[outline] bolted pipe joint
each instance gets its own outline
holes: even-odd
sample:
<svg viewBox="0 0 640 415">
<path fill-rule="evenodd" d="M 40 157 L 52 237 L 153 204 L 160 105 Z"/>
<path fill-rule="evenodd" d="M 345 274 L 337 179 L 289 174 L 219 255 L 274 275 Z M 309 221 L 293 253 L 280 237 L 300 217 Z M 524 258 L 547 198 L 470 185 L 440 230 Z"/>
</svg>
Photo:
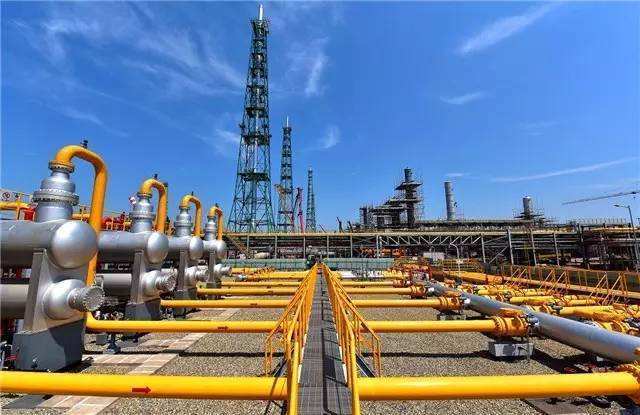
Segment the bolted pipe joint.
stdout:
<svg viewBox="0 0 640 415">
<path fill-rule="evenodd" d="M 143 193 L 139 192 L 137 195 L 137 199 L 130 212 L 129 217 L 131 220 L 131 232 L 135 233 L 153 231 L 154 227 L 153 223 L 155 216 L 152 203 L 151 202 L 151 193 Z M 164 220 L 164 217 L 159 219 Z"/>
<path fill-rule="evenodd" d="M 141 282 L 143 291 L 146 296 L 156 296 L 162 293 L 173 291 L 175 289 L 177 282 L 177 272 L 174 270 L 153 270 L 145 273 L 141 278 Z"/>
<path fill-rule="evenodd" d="M 185 271 L 185 285 L 191 287 L 195 286 L 199 282 L 206 282 L 208 279 L 208 268 L 201 266 L 194 266 L 188 267 Z"/>
<path fill-rule="evenodd" d="M 225 266 L 221 264 L 215 264 L 213 272 L 214 272 L 214 276 L 220 278 L 226 276 L 231 276 L 231 272 L 232 270 L 230 266 Z"/>
<path fill-rule="evenodd" d="M 408 287 L 410 290 L 410 297 L 413 298 L 425 298 L 427 295 L 427 291 L 425 287 L 421 285 L 413 285 Z"/>
<path fill-rule="evenodd" d="M 73 206 L 78 205 L 79 197 L 75 192 L 75 184 L 70 178 L 70 174 L 75 170 L 72 164 L 67 165 L 53 161 L 48 164 L 51 171 L 51 175 L 43 180 L 39 189 L 34 191 L 32 201 L 36 204 L 35 217 L 35 221 L 40 222 L 63 219 L 71 219 L 73 212 Z"/>
<path fill-rule="evenodd" d="M 506 309 L 502 309 L 499 316 L 494 316 L 490 318 L 495 322 L 496 328 L 493 334 L 499 337 L 504 337 L 525 336 L 529 335 L 536 330 L 539 325 L 539 321 L 535 316 L 526 314 L 522 310 Z"/>
<path fill-rule="evenodd" d="M 189 206 L 184 206 L 186 207 L 181 206 L 178 214 L 176 217 L 174 224 L 175 232 L 175 236 L 178 237 L 190 236 L 192 232 L 193 225 L 189 213 Z"/>
<path fill-rule="evenodd" d="M 46 291 L 43 298 L 43 306 L 45 314 L 50 318 L 54 320 L 64 320 L 76 317 L 81 313 L 95 311 L 103 304 L 104 298 L 104 294 L 103 289 L 97 286 L 91 286 L 87 287 L 82 281 L 75 279 L 68 279 L 52 284 Z"/>
</svg>

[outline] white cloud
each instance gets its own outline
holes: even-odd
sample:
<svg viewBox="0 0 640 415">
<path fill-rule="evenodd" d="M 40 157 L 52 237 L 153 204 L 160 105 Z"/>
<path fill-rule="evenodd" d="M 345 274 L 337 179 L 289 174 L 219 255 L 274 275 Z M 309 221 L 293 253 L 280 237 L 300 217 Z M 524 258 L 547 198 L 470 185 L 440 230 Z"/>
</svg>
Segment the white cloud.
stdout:
<svg viewBox="0 0 640 415">
<path fill-rule="evenodd" d="M 559 123 L 555 121 L 538 121 L 536 122 L 523 123 L 519 125 L 520 129 L 524 131 L 527 134 L 531 136 L 538 136 L 542 135 L 545 131 Z"/>
<path fill-rule="evenodd" d="M 458 172 L 454 172 L 452 173 L 447 173 L 445 176 L 448 178 L 459 178 L 464 177 L 468 175 L 467 173 Z"/>
<path fill-rule="evenodd" d="M 442 102 L 452 105 L 463 105 L 485 98 L 489 95 L 483 91 L 475 91 L 477 92 L 468 93 L 463 95 L 451 97 L 442 97 L 440 98 Z"/>
<path fill-rule="evenodd" d="M 196 137 L 203 141 L 206 144 L 212 147 L 220 155 L 231 158 L 237 153 L 240 140 L 240 133 L 220 128 L 215 128 L 212 135 L 196 135 Z"/>
<path fill-rule="evenodd" d="M 286 77 L 289 82 L 289 88 L 296 89 L 296 84 L 303 84 L 302 93 L 307 97 L 322 95 L 325 89 L 322 80 L 323 75 L 328 65 L 329 59 L 325 51 L 328 42 L 328 38 L 319 38 L 304 44 L 297 42 L 293 42 L 287 57 L 290 62 Z"/>
<path fill-rule="evenodd" d="M 341 136 L 340 129 L 336 126 L 333 125 L 328 127 L 324 135 L 320 141 L 320 149 L 325 150 L 329 149 L 337 145 L 340 141 L 340 134 Z"/>
<path fill-rule="evenodd" d="M 481 31 L 464 41 L 457 50 L 457 54 L 465 55 L 483 50 L 496 44 L 520 32 L 537 21 L 559 5 L 559 2 L 549 2 L 529 9 L 523 14 L 505 17 L 497 20 L 484 27 Z"/>
<path fill-rule="evenodd" d="M 514 177 L 497 177 L 490 180 L 493 182 L 515 182 L 536 180 L 579 173 L 589 172 L 604 169 L 609 167 L 626 163 L 637 160 L 637 157 L 632 157 L 630 158 L 626 158 L 600 163 L 580 167 L 549 172 L 526 176 Z"/>
</svg>

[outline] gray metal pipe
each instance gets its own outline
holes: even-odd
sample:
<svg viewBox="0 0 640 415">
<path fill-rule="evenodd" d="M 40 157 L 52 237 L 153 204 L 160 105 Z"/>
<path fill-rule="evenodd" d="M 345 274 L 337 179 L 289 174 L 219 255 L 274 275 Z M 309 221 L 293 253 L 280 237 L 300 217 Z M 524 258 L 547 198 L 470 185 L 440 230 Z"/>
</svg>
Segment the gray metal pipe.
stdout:
<svg viewBox="0 0 640 415">
<path fill-rule="evenodd" d="M 455 290 L 438 283 L 426 282 L 427 286 L 432 287 L 436 294 L 441 295 L 448 291 L 453 292 L 458 292 L 465 298 L 469 299 L 469 308 L 480 313 L 488 315 L 495 315 L 505 308 L 521 310 L 538 319 L 539 325 L 537 329 L 538 333 L 557 341 L 588 352 L 619 362 L 630 363 L 639 360 L 635 350 L 640 350 L 640 338 L 626 334 L 610 331 L 581 322 L 545 313 L 533 311 L 529 309 L 501 302 L 488 298 Z"/>
<path fill-rule="evenodd" d="M 96 235 L 90 225 L 82 221 L 59 220 L 44 222 L 35 222 L 20 220 L 9 220 L 0 222 L 0 255 L 3 267 L 31 267 L 34 251 L 40 249 L 47 249 L 49 256 L 54 263 L 62 268 L 77 268 L 88 263 L 97 251 L 98 247 Z"/>
<path fill-rule="evenodd" d="M 197 260 L 201 258 L 204 252 L 204 245 L 202 240 L 200 237 L 190 236 L 177 237 L 173 236 L 168 238 L 169 240 L 169 251 L 166 259 L 174 260 L 178 260 L 180 256 L 180 251 L 187 251 L 190 260 Z"/>
<path fill-rule="evenodd" d="M 28 284 L 0 284 L 0 317 L 2 320 L 13 319 L 23 319 L 25 311 L 28 291 Z"/>
<path fill-rule="evenodd" d="M 176 274 L 175 270 L 170 269 L 166 270 L 152 270 L 145 273 L 140 276 L 142 284 L 141 284 L 144 295 L 149 296 L 153 296 L 158 295 L 162 292 L 172 291 L 175 287 L 176 283 Z M 117 297 L 127 297 L 130 295 L 132 280 L 132 275 L 129 273 L 105 273 L 97 275 L 97 281 L 102 284 L 102 287 L 106 295 Z"/>
<path fill-rule="evenodd" d="M 205 252 L 214 252 L 217 260 L 225 259 L 227 251 L 227 246 L 225 242 L 221 240 L 217 240 L 215 239 L 211 240 L 203 239 L 204 249 Z"/>
<path fill-rule="evenodd" d="M 155 264 L 162 262 L 166 257 L 169 250 L 169 240 L 166 236 L 158 232 L 146 232 L 134 233 L 123 231 L 104 231 L 99 234 L 98 246 L 99 250 L 98 255 L 100 261 L 111 262 L 133 261 L 134 251 L 143 250 L 147 259 L 150 263 Z"/>
</svg>

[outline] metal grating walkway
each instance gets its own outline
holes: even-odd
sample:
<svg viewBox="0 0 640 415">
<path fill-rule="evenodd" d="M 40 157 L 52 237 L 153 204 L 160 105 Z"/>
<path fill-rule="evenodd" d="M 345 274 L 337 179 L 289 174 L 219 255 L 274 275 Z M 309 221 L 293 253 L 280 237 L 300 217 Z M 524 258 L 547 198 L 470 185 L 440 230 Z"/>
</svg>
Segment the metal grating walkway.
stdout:
<svg viewBox="0 0 640 415">
<path fill-rule="evenodd" d="M 314 415 L 329 414 L 334 415 L 351 414 L 351 395 L 346 383 L 330 301 L 328 296 L 326 283 L 323 276 L 319 275 L 316 284 L 314 299 L 307 336 L 300 379 L 299 402 L 299 415 Z"/>
</svg>

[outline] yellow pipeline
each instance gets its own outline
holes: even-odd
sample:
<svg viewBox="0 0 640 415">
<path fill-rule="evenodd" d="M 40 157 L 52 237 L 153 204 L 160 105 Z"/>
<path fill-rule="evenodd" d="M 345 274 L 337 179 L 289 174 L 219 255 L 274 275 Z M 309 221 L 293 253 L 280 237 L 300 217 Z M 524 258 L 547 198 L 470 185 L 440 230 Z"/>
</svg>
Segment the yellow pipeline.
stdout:
<svg viewBox="0 0 640 415">
<path fill-rule="evenodd" d="M 139 193 L 150 196 L 152 195 L 152 188 L 155 188 L 159 194 L 159 198 L 156 211 L 155 229 L 157 232 L 164 233 L 165 231 L 168 203 L 168 199 L 166 186 L 161 182 L 153 178 L 151 178 L 144 181 L 139 189 Z"/>
<path fill-rule="evenodd" d="M 297 287 L 301 284 L 296 281 L 249 281 L 245 282 L 231 281 L 222 281 L 222 287 L 270 287 Z"/>
<path fill-rule="evenodd" d="M 465 399 L 498 399 L 531 398 L 613 395 L 637 395 L 640 391 L 638 380 L 632 373 L 622 372 L 610 372 L 606 373 L 525 375 L 510 376 L 436 377 L 382 377 L 358 379 L 358 389 L 361 400 L 442 400 Z"/>
<path fill-rule="evenodd" d="M 375 295 L 405 295 L 424 296 L 425 291 L 423 286 L 411 286 L 409 287 L 400 288 L 390 287 L 385 287 L 379 288 L 375 287 L 371 288 L 345 288 L 345 293 L 353 295 L 368 295 L 366 294 Z"/>
<path fill-rule="evenodd" d="M 81 146 L 75 145 L 70 145 L 64 147 L 58 151 L 54 159 L 50 162 L 50 166 L 60 166 L 73 169 L 74 167 L 72 160 L 75 157 L 85 160 L 93 165 L 95 174 L 92 193 L 90 212 L 88 223 L 99 237 L 101 229 L 108 176 L 107 168 L 105 163 L 99 155 Z M 90 261 L 87 272 L 86 285 L 93 285 L 94 281 L 97 262 L 97 253 Z"/>
<path fill-rule="evenodd" d="M 219 206 L 215 205 L 209 209 L 207 217 L 210 218 L 216 217 L 217 219 L 217 224 L 216 228 L 217 232 L 217 237 L 216 235 L 217 240 L 222 240 L 223 234 L 223 212 L 222 210 Z"/>
<path fill-rule="evenodd" d="M 458 298 L 450 297 L 435 297 L 437 298 L 421 299 L 372 299 L 360 300 L 356 299 L 352 300 L 353 304 L 357 307 L 362 308 L 402 308 L 427 307 L 442 310 L 458 310 L 461 308 L 461 304 Z"/>
<path fill-rule="evenodd" d="M 188 208 L 189 204 L 192 203 L 196 206 L 195 220 L 195 224 L 194 228 L 193 235 L 200 237 L 202 233 L 201 229 L 202 223 L 202 206 L 200 200 L 195 196 L 191 194 L 186 194 L 181 200 L 179 207 L 182 208 Z"/>
<path fill-rule="evenodd" d="M 20 213 L 21 210 L 29 208 L 29 203 L 18 201 L 0 201 L 0 211 L 15 211 L 15 220 L 19 219 Z"/>
<path fill-rule="evenodd" d="M 274 288 L 270 289 L 262 288 L 239 288 L 234 287 L 230 288 L 197 288 L 197 294 L 204 295 L 233 296 L 287 296 L 295 294 L 297 290 L 296 288 Z"/>
<path fill-rule="evenodd" d="M 442 332 L 475 332 L 490 333 L 501 336 L 521 336 L 526 334 L 528 329 L 528 325 L 524 319 L 517 317 L 494 317 L 484 320 L 459 320 L 437 321 L 367 321 L 368 326 L 376 333 L 419 333 Z"/>
<path fill-rule="evenodd" d="M 269 332 L 276 327 L 276 321 L 218 321 L 184 320 L 143 321 L 123 320 L 97 320 L 87 313 L 87 328 L 97 332 L 128 333 L 262 333 Z"/>
<path fill-rule="evenodd" d="M 355 287 L 382 286 L 391 287 L 396 286 L 395 281 L 344 281 L 344 280 L 340 283 L 345 287 Z"/>
<path fill-rule="evenodd" d="M 234 300 L 225 299 L 221 300 L 161 300 L 161 306 L 171 308 L 198 308 L 202 309 L 217 308 L 284 308 L 289 304 L 289 300 L 275 300 L 271 299 L 261 300 L 257 300 L 253 299 L 249 300 Z"/>
<path fill-rule="evenodd" d="M 55 395 L 100 396 L 147 398 L 225 399 L 234 400 L 287 400 L 287 382 L 285 377 L 211 377 L 203 376 L 117 375 L 63 373 L 50 373 L 3 371 L 0 377 L 0 392 L 5 393 L 17 393 Z"/>
</svg>

